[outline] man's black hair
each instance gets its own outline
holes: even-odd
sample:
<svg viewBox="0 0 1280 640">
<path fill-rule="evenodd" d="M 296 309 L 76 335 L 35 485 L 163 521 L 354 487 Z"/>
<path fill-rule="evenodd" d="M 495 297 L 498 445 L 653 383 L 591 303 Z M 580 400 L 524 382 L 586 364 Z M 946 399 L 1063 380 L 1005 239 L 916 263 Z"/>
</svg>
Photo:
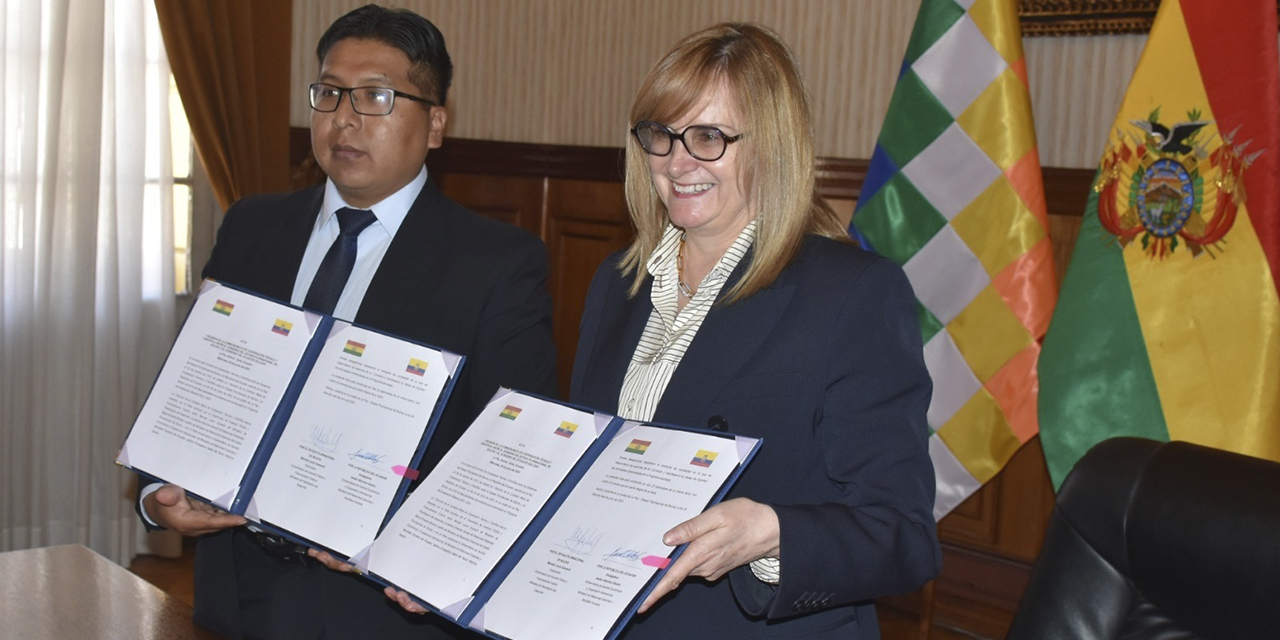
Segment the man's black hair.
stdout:
<svg viewBox="0 0 1280 640">
<path fill-rule="evenodd" d="M 451 83 L 453 68 L 442 34 L 429 20 L 407 9 L 390 9 L 371 4 L 351 11 L 334 22 L 319 40 L 316 51 L 318 60 L 322 66 L 329 51 L 339 41 L 352 38 L 378 41 L 404 52 L 410 61 L 409 79 L 425 94 L 421 97 L 434 100 L 443 106 Z"/>
</svg>

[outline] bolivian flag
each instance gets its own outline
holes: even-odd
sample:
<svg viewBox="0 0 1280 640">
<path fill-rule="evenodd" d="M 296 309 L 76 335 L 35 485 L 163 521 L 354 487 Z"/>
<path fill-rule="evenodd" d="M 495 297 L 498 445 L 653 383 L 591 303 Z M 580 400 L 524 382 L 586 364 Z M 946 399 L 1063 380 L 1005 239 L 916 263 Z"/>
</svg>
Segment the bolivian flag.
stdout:
<svg viewBox="0 0 1280 640">
<path fill-rule="evenodd" d="M 234 308 L 234 304 L 221 300 L 216 300 L 213 311 L 228 316 L 232 314 Z"/>
<path fill-rule="evenodd" d="M 353 340 L 348 340 L 344 347 L 343 352 L 358 357 L 362 357 L 366 346 L 365 344 L 357 342 Z"/>
<path fill-rule="evenodd" d="M 1162 440 L 1180 440 L 1280 460 L 1280 315 L 1277 278 L 1280 268 L 1280 77 L 1278 70 L 1276 5 L 1270 0 L 1164 0 L 1125 98 L 1112 128 L 1039 363 L 1041 439 L 1054 483 L 1058 486 L 1077 459 L 1096 442 L 1119 434 Z"/>
<path fill-rule="evenodd" d="M 503 418 L 514 421 L 522 411 L 522 409 L 513 405 L 508 405 L 500 412 L 500 417 Z"/>
<path fill-rule="evenodd" d="M 629 453 L 633 453 L 642 455 L 647 452 L 647 450 L 651 444 L 651 441 L 645 441 L 634 438 L 626 448 L 625 451 Z"/>
</svg>

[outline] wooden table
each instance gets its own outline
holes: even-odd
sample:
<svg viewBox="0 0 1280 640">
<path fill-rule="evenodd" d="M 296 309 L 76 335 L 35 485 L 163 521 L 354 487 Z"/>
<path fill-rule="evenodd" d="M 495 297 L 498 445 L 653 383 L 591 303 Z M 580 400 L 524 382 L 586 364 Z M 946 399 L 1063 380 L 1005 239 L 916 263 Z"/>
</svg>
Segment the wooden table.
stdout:
<svg viewBox="0 0 1280 640">
<path fill-rule="evenodd" d="M 0 553 L 0 637 L 30 639 L 105 638 L 152 639 L 210 639 L 218 637 L 193 625 L 191 607 L 80 544 Z"/>
</svg>

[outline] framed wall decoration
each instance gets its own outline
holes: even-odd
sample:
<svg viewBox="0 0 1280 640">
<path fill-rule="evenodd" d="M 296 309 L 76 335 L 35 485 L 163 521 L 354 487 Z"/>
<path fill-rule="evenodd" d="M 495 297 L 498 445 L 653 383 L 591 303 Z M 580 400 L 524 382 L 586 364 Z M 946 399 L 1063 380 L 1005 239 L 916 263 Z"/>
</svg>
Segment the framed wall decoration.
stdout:
<svg viewBox="0 0 1280 640">
<path fill-rule="evenodd" d="M 1018 8 L 1023 36 L 1047 36 L 1145 33 L 1149 30 L 1160 0 L 1018 0 Z"/>
</svg>

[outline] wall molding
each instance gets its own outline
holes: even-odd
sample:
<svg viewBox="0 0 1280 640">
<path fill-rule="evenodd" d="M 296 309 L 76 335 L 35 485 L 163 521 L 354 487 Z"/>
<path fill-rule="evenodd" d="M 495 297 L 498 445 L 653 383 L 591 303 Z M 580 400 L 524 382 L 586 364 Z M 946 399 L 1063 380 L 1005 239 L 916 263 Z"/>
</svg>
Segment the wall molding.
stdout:
<svg viewBox="0 0 1280 640">
<path fill-rule="evenodd" d="M 542 144 L 454 138 L 448 138 L 441 148 L 431 151 L 427 160 L 429 170 L 443 173 L 543 177 L 602 182 L 623 182 L 622 148 Z M 1087 169 L 1043 167 L 1047 211 L 1057 215 L 1082 216 L 1095 173 Z M 818 158 L 818 184 L 820 193 L 826 198 L 852 200 L 857 198 L 866 176 L 869 160 L 858 158 Z M 311 155 L 309 129 L 294 126 L 291 130 L 290 165 L 295 187 L 300 188 L 324 180 Z"/>
</svg>

